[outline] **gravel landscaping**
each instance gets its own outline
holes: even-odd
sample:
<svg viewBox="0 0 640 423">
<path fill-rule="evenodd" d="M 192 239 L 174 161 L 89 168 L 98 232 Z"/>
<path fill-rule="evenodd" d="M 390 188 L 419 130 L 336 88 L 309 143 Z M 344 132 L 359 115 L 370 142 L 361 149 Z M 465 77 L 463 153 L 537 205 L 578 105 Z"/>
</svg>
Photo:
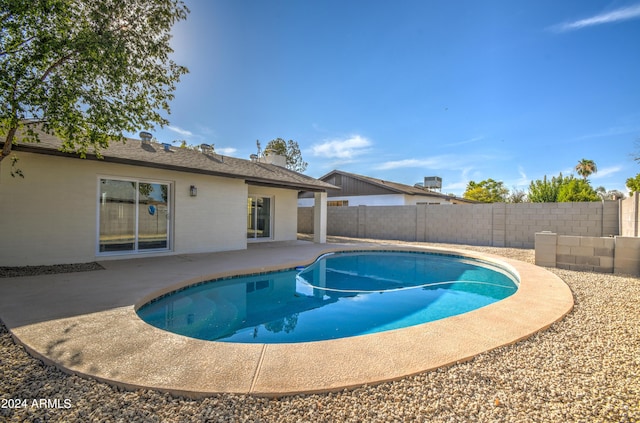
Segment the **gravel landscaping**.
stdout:
<svg viewBox="0 0 640 423">
<path fill-rule="evenodd" d="M 617 275 L 549 269 L 560 277 L 570 286 L 575 298 L 575 309 L 561 321 L 521 342 L 484 353 L 469 361 L 400 380 L 333 393 L 270 398 L 225 394 L 197 400 L 176 397 L 149 390 L 126 391 L 103 383 L 67 374 L 32 357 L 13 341 L 5 326 L 0 324 L 0 421 L 19 422 L 186 422 L 343 422 L 431 421 L 437 422 L 479 421 L 484 422 L 640 422 L 640 279 Z M 430 245 L 481 251 L 533 263 L 534 250 L 437 244 Z M 331 242 L 359 241 L 332 238 Z"/>
<path fill-rule="evenodd" d="M 46 274 L 81 272 L 100 270 L 105 270 L 100 264 L 93 262 L 90 263 L 68 264 L 41 266 L 7 267 L 0 267 L 0 278 L 19 277 L 24 276 Z"/>
</svg>

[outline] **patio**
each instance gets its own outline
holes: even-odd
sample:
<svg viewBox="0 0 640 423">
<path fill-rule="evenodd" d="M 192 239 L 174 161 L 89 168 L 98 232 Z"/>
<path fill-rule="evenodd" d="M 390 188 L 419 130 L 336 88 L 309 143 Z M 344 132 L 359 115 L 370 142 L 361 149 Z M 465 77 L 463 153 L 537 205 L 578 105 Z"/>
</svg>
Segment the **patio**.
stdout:
<svg viewBox="0 0 640 423">
<path fill-rule="evenodd" d="M 149 388 L 194 397 L 223 392 L 273 396 L 287 394 L 329 391 L 395 379 L 469 359 L 482 352 L 515 342 L 549 326 L 571 310 L 573 302 L 569 289 L 559 278 L 544 269 L 517 261 L 500 259 L 517 269 L 522 279 L 521 287 L 515 295 L 491 306 L 462 315 L 418 326 L 366 336 L 303 344 L 238 344 L 203 341 L 172 334 L 149 326 L 137 317 L 134 308 L 164 292 L 192 283 L 228 275 L 261 272 L 307 264 L 325 251 L 381 247 L 373 244 L 315 244 L 303 241 L 274 244 L 254 244 L 247 250 L 209 254 L 187 255 L 101 262 L 105 270 L 87 272 L 0 279 L 3 295 L 0 301 L 1 318 L 17 339 L 35 356 L 68 372 L 84 375 L 130 389 Z M 415 249 L 419 247 L 397 245 L 397 249 Z"/>
</svg>

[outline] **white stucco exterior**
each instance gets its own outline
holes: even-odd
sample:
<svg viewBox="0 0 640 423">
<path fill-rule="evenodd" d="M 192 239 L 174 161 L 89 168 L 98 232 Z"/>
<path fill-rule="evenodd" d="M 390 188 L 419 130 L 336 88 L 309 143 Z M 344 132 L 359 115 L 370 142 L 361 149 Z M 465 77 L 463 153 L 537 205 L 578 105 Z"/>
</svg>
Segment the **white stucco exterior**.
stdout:
<svg viewBox="0 0 640 423">
<path fill-rule="evenodd" d="M 247 245 L 247 198 L 250 193 L 273 197 L 273 234 L 269 240 L 296 240 L 297 224 L 297 190 L 250 186 L 242 179 L 238 179 L 90 160 L 82 160 L 48 155 L 20 152 L 18 165 L 24 173 L 24 178 L 10 176 L 10 161 L 5 159 L 0 167 L 0 266 L 15 266 L 89 262 L 93 261 L 154 255 L 179 254 L 244 249 Z M 167 251 L 104 253 L 98 251 L 98 228 L 99 182 L 101 178 L 114 179 L 131 179 L 168 184 L 170 188 L 169 200 L 169 247 Z M 191 185 L 197 186 L 197 196 L 190 196 Z"/>
<path fill-rule="evenodd" d="M 249 186 L 249 195 L 258 195 L 271 197 L 273 202 L 272 209 L 272 224 L 273 236 L 269 239 L 250 241 L 251 242 L 280 241 L 297 240 L 297 191 L 275 188 L 255 186 Z M 246 208 L 244 212 L 246 215 Z"/>
</svg>

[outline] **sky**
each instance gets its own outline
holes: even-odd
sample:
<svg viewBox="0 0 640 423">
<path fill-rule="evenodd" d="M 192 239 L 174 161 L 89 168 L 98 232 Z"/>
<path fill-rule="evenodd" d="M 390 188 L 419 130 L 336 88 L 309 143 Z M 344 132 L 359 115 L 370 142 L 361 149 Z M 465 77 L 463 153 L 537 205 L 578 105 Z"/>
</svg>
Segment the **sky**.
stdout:
<svg viewBox="0 0 640 423">
<path fill-rule="evenodd" d="M 297 141 L 308 167 L 304 174 L 318 178 L 336 169 L 409 185 L 421 182 L 426 175 L 443 177 L 442 192 L 462 195 L 469 181 L 477 182 L 490 178 L 503 182 L 506 188 L 526 191 L 531 181 L 560 174 L 575 174 L 575 165 L 584 158 L 596 161 L 598 172 L 589 178 L 593 186 L 626 192 L 625 180 L 640 173 L 640 163 L 632 159 L 640 150 L 640 1 L 472 0 L 388 1 L 374 0 L 184 0 L 191 13 L 173 29 L 173 59 L 191 70 L 179 83 L 171 104 L 170 125 L 152 132 L 159 141 L 186 140 L 189 144 L 213 143 L 218 153 L 247 159 L 257 151 L 256 139 L 264 146 L 274 138 Z"/>
</svg>

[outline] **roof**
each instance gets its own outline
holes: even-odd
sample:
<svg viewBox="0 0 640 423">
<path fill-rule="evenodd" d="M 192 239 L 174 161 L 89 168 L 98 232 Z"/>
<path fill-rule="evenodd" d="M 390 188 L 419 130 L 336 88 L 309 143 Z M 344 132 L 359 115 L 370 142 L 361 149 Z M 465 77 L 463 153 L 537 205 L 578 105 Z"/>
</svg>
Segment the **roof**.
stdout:
<svg viewBox="0 0 640 423">
<path fill-rule="evenodd" d="M 383 189 L 390 192 L 409 195 L 414 195 L 436 197 L 445 199 L 449 201 L 454 200 L 459 202 L 472 203 L 477 203 L 474 201 L 437 192 L 435 192 L 423 187 L 412 186 L 399 183 L 356 174 L 338 170 L 334 170 L 319 178 L 320 180 L 325 181 L 332 179 L 336 175 L 340 175 L 352 178 L 373 186 Z"/>
<path fill-rule="evenodd" d="M 188 148 L 183 148 L 171 146 L 167 152 L 162 144 L 154 142 L 143 143 L 139 140 L 127 138 L 125 142 L 111 142 L 108 148 L 100 150 L 101 158 L 89 153 L 85 156 L 89 160 L 100 160 L 106 162 L 116 163 L 225 177 L 245 180 L 247 184 L 269 186 L 308 191 L 324 191 L 337 188 L 333 185 L 277 165 L 257 162 L 218 154 L 212 151 L 204 152 Z M 67 153 L 60 150 L 62 141 L 56 137 L 48 134 L 40 134 L 40 143 L 19 143 L 12 148 L 16 151 L 20 151 L 74 158 L 79 158 L 78 153 Z"/>
</svg>

